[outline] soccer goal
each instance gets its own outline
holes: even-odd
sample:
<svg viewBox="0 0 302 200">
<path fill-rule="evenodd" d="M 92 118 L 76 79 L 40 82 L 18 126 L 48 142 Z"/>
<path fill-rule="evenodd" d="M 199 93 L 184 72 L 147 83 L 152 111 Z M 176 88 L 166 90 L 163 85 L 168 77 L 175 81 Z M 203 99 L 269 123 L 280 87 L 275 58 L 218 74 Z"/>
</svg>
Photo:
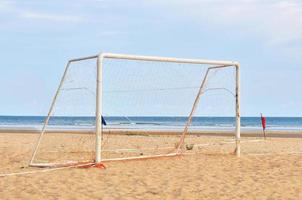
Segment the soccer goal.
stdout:
<svg viewBox="0 0 302 200">
<path fill-rule="evenodd" d="M 164 57 L 102 53 L 102 54 L 70 60 L 67 64 L 66 68 L 51 105 L 33 152 L 30 162 L 30 166 L 46 167 L 122 160 L 156 158 L 181 155 L 192 148 L 204 131 L 208 133 L 226 129 L 234 135 L 234 149 L 238 157 L 240 153 L 240 66 L 238 62 Z"/>
</svg>

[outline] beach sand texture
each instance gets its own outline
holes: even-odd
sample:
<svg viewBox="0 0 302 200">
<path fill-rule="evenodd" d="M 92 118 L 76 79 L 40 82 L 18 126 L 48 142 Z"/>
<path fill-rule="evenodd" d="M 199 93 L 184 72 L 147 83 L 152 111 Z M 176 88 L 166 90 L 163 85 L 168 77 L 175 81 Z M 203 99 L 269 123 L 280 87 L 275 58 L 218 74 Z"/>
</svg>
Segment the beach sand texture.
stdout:
<svg viewBox="0 0 302 200">
<path fill-rule="evenodd" d="M 227 143 L 232 137 L 191 136 L 186 142 L 195 145 L 193 150 L 185 152 L 190 154 L 178 157 L 134 161 L 114 162 L 106 163 L 106 170 L 92 168 L 88 169 L 65 169 L 44 172 L 40 169 L 27 167 L 38 134 L 0 133 L 0 153 L 1 157 L 0 168 L 0 174 L 18 172 L 39 171 L 33 174 L 0 177 L 0 199 L 302 199 L 302 138 L 269 138 L 265 141 L 260 138 L 243 138 L 241 146 L 242 150 L 242 156 L 238 158 L 231 154 L 234 147 L 234 143 Z M 77 142 L 70 142 L 74 149 L 82 147 Z M 127 142 L 124 137 L 130 136 L 118 136 L 119 143 Z M 141 136 L 132 136 L 132 140 L 143 141 Z M 201 146 L 198 148 L 196 144 L 207 144 L 216 142 L 216 145 Z M 57 141 L 54 137 L 50 142 L 55 146 Z"/>
</svg>

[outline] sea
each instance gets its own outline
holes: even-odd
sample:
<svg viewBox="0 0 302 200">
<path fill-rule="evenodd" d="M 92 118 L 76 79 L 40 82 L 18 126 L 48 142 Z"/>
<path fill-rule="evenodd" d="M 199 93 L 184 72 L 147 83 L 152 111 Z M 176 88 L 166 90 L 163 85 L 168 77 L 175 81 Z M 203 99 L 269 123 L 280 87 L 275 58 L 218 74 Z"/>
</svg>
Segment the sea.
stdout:
<svg viewBox="0 0 302 200">
<path fill-rule="evenodd" d="M 182 130 L 187 120 L 187 117 L 157 116 L 151 116 L 139 117 L 131 116 L 127 117 L 123 116 L 104 116 L 106 124 L 102 127 L 105 129 L 132 129 L 165 130 Z M 18 129 L 23 130 L 27 129 L 30 130 L 41 130 L 46 117 L 44 116 L 0 116 L 0 129 L 10 130 L 10 129 L 14 130 Z M 51 117 L 49 121 L 48 128 L 53 129 L 73 129 L 80 130 L 84 129 L 91 130 L 95 127 L 95 117 L 67 117 L 58 116 L 56 117 Z M 235 117 L 194 117 L 190 128 L 196 130 L 232 130 L 235 126 Z M 277 130 L 302 131 L 302 117 L 267 117 L 267 130 Z M 241 117 L 241 130 L 261 130 L 261 121 L 260 117 Z"/>
</svg>

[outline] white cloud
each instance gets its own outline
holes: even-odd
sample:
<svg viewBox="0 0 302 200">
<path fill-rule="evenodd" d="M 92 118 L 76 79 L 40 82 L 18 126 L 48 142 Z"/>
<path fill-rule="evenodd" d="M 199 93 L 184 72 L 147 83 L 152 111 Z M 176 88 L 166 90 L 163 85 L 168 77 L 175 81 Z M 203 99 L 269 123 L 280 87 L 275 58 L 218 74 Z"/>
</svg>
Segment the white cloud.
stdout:
<svg viewBox="0 0 302 200">
<path fill-rule="evenodd" d="M 2 11 L 6 11 L 10 10 L 13 4 L 12 2 L 4 0 L 0 0 L 0 10 Z"/>
<path fill-rule="evenodd" d="M 105 37 L 109 37 L 124 35 L 128 34 L 130 32 L 125 32 L 113 30 L 105 30 L 101 32 L 97 35 L 102 38 Z"/>
<path fill-rule="evenodd" d="M 186 18 L 200 24 L 216 30 L 231 30 L 240 34 L 257 36 L 264 39 L 268 45 L 276 45 L 294 43 L 295 41 L 302 42 L 302 2 L 293 0 L 269 0 L 265 1 L 255 0 L 231 0 L 227 1 L 215 0 L 210 1 L 208 0 L 176 0 L 167 2 L 155 0 L 150 4 L 165 6 L 169 9 L 176 9 L 178 15 L 180 14 L 182 18 Z"/>
<path fill-rule="evenodd" d="M 283 45 L 293 46 L 302 42 L 302 4 L 301 0 L 230 0 L 173 0 L 169 1 L 155 0 L 148 0 L 138 5 L 144 5 L 144 9 L 151 5 L 154 10 L 159 9 L 166 9 L 167 17 L 172 17 L 175 22 L 179 18 L 192 21 L 213 31 L 223 31 L 244 36 L 261 38 L 268 45 L 274 46 Z M 77 13 L 67 13 L 61 10 L 61 12 L 47 11 L 39 9 L 25 9 L 19 4 L 13 1 L 0 0 L 0 10 L 12 12 L 16 16 L 22 19 L 37 21 L 37 22 L 46 21 L 56 23 L 70 23 L 91 22 L 101 16 L 104 18 L 101 14 L 95 13 L 88 13 L 84 16 Z M 90 8 L 100 4 L 103 5 L 110 2 L 102 0 L 93 0 L 86 4 Z M 110 20 L 102 20 L 102 23 L 106 23 L 109 21 L 115 23 L 115 19 L 121 16 L 117 13 L 110 15 Z M 86 2 L 78 1 L 80 7 Z M 141 16 L 142 20 L 146 21 L 146 16 Z M 121 6 L 126 5 L 125 2 L 120 2 Z M 142 1 L 134 1 L 133 4 L 137 3 Z M 105 34 L 112 35 L 112 33 L 103 33 Z"/>
<path fill-rule="evenodd" d="M 10 14 L 17 18 L 30 20 L 37 21 L 59 22 L 65 22 L 76 23 L 80 22 L 85 21 L 84 17 L 77 14 L 67 14 L 60 12 L 51 12 L 47 11 L 47 12 L 40 9 L 37 11 L 34 9 L 27 9 L 22 6 L 22 4 L 18 4 L 17 2 L 12 1 L 0 0 L 0 16 L 2 15 L 6 15 Z"/>
<path fill-rule="evenodd" d="M 39 12 L 27 11 L 25 12 L 21 12 L 20 15 L 21 18 L 36 20 L 46 21 L 57 22 L 70 22 L 75 23 L 84 21 L 84 19 L 82 17 L 78 16 L 62 14 L 55 14 L 45 13 Z"/>
</svg>

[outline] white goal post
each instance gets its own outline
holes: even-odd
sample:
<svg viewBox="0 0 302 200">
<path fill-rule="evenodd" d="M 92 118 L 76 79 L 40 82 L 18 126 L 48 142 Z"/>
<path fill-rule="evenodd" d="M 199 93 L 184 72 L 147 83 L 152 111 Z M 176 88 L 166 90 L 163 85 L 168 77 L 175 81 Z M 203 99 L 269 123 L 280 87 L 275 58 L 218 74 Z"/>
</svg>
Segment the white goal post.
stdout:
<svg viewBox="0 0 302 200">
<path fill-rule="evenodd" d="M 129 159 L 135 159 L 151 157 L 173 156 L 181 154 L 181 149 L 183 145 L 184 138 L 188 131 L 188 128 L 192 122 L 192 118 L 198 103 L 201 95 L 204 91 L 204 85 L 207 79 L 208 73 L 212 70 L 220 68 L 234 67 L 236 72 L 235 79 L 235 108 L 235 134 L 234 132 L 236 148 L 235 151 L 237 156 L 240 156 L 240 85 L 240 65 L 238 62 L 197 59 L 190 59 L 166 57 L 133 55 L 108 53 L 101 53 L 101 54 L 85 57 L 69 60 L 67 64 L 62 78 L 60 84 L 54 97 L 50 108 L 42 129 L 41 133 L 37 142 L 30 161 L 30 166 L 47 167 L 54 165 L 54 163 L 35 163 L 35 157 L 36 155 L 43 136 L 46 131 L 46 127 L 48 123 L 61 87 L 65 79 L 68 70 L 71 63 L 92 59 L 97 59 L 96 92 L 96 98 L 95 102 L 96 106 L 95 117 L 95 157 L 94 162 L 97 163 L 113 160 L 124 160 L 129 158 L 111 159 L 106 159 L 102 158 L 102 141 L 103 127 L 102 123 L 103 109 L 102 105 L 103 99 L 103 69 L 104 59 L 132 60 L 137 61 L 165 62 L 183 64 L 200 64 L 209 65 L 209 66 L 203 80 L 200 84 L 199 89 L 187 121 L 182 133 L 182 135 L 176 151 L 174 153 L 152 156 L 146 156 L 132 157 Z"/>
</svg>

